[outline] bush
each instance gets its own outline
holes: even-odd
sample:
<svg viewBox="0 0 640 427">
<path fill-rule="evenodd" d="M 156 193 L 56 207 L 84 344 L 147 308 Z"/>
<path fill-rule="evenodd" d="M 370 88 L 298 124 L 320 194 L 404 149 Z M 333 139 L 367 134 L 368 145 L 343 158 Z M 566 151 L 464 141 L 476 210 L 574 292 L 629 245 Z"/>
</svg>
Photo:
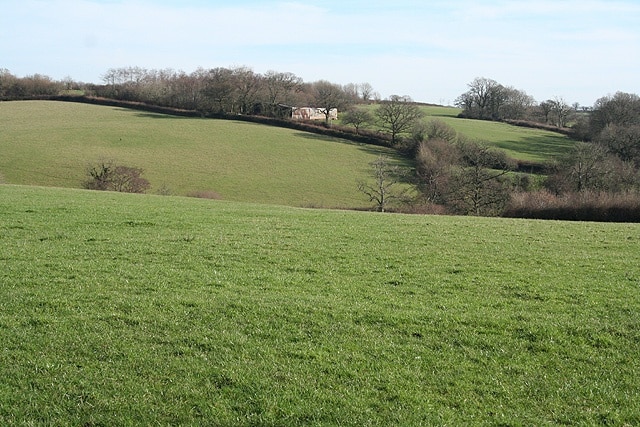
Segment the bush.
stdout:
<svg viewBox="0 0 640 427">
<path fill-rule="evenodd" d="M 116 165 L 113 160 L 107 161 L 100 161 L 88 168 L 88 174 L 90 178 L 84 183 L 84 188 L 93 190 L 125 192 L 130 193 L 143 193 L 151 187 L 149 181 L 142 177 L 142 169 L 134 167 L 120 165 Z"/>
<path fill-rule="evenodd" d="M 613 222 L 640 222 L 640 194 L 636 192 L 617 193 L 591 192 L 569 193 L 557 196 L 547 191 L 540 191 L 528 193 L 517 193 L 513 194 L 510 202 L 502 216 L 506 217 L 563 220 Z"/>
<path fill-rule="evenodd" d="M 125 166 L 116 166 L 111 177 L 111 185 L 114 190 L 119 192 L 136 193 L 144 193 L 150 186 L 149 181 L 141 177 L 142 169 Z"/>
</svg>

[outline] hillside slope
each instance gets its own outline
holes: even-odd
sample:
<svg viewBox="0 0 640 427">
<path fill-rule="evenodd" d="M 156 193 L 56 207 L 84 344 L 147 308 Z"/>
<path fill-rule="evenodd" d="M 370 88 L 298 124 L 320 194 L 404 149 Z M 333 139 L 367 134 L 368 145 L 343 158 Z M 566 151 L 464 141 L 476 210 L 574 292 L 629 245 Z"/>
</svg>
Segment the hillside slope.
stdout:
<svg viewBox="0 0 640 427">
<path fill-rule="evenodd" d="M 297 206 L 356 207 L 368 206 L 368 201 L 357 189 L 357 182 L 368 178 L 369 163 L 381 154 L 394 155 L 391 150 L 293 130 L 241 122 L 177 117 L 104 106 L 45 101 L 0 102 L 0 173 L 6 183 L 79 188 L 85 179 L 87 166 L 101 159 L 113 159 L 119 163 L 144 169 L 144 176 L 152 183 L 151 193 L 161 191 L 182 196 L 198 192 L 213 192 L 219 194 L 221 199 Z"/>
<path fill-rule="evenodd" d="M 269 426 L 566 425 L 640 425 L 640 386 L 640 277 L 639 224 L 613 224 L 442 216 L 382 215 L 366 212 L 309 209 L 184 198 L 0 185 L 0 425 L 198 425 Z"/>
<path fill-rule="evenodd" d="M 431 120 L 441 120 L 460 134 L 471 139 L 485 142 L 495 147 L 503 150 L 512 158 L 519 161 L 535 163 L 544 163 L 568 152 L 575 143 L 571 138 L 560 133 L 542 129 L 528 128 L 495 121 L 468 119 L 457 117 L 461 110 L 457 108 L 440 106 L 420 105 L 420 108 L 424 115 L 423 120 L 427 122 Z M 359 108 L 365 109 L 373 114 L 377 105 L 360 105 Z M 362 127 L 370 130 L 375 130 L 379 128 L 378 124 Z"/>
<path fill-rule="evenodd" d="M 464 136 L 475 140 L 484 141 L 497 148 L 504 150 L 509 157 L 517 160 L 537 163 L 550 161 L 569 152 L 576 142 L 567 136 L 559 133 L 541 129 L 517 126 L 505 123 L 443 116 L 437 116 L 433 118 L 440 119 Z"/>
</svg>

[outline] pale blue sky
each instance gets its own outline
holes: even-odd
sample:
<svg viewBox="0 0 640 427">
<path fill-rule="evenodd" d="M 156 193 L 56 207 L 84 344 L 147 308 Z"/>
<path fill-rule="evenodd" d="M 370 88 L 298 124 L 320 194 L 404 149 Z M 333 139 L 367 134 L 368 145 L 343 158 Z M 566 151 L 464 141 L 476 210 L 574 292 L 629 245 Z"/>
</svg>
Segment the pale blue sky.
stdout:
<svg viewBox="0 0 640 427">
<path fill-rule="evenodd" d="M 619 91 L 640 93 L 640 1 L 636 0 L 486 0 L 303 1 L 109 0 L 0 0 L 0 66 L 19 76 L 38 73 L 60 79 L 69 76 L 77 80 L 98 83 L 109 68 L 131 66 L 150 68 L 171 68 L 191 72 L 198 68 L 248 66 L 260 73 L 270 70 L 293 72 L 307 81 L 323 79 L 342 84 L 368 82 L 384 97 L 394 94 L 407 95 L 418 101 L 448 104 L 467 89 L 466 85 L 475 77 L 488 77 L 525 91 L 540 101 L 557 96 L 582 105 L 591 105 L 600 97 Z"/>
</svg>

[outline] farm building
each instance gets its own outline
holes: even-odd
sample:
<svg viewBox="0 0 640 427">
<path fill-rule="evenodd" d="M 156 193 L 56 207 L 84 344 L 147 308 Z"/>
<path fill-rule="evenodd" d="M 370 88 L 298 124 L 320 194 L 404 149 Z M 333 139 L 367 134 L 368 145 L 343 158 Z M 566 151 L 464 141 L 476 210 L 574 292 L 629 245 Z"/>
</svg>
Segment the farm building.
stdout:
<svg viewBox="0 0 640 427">
<path fill-rule="evenodd" d="M 290 118 L 294 120 L 326 120 L 325 109 L 321 108 L 311 107 L 298 107 L 286 106 L 281 104 L 278 106 L 286 110 Z M 329 120 L 336 120 L 338 117 L 338 111 L 335 107 L 329 110 Z"/>
<path fill-rule="evenodd" d="M 325 109 L 320 108 L 308 107 L 293 107 L 292 110 L 292 116 L 291 116 L 293 120 L 326 120 Z M 336 108 L 329 109 L 329 120 L 336 120 L 337 118 L 338 112 Z"/>
</svg>

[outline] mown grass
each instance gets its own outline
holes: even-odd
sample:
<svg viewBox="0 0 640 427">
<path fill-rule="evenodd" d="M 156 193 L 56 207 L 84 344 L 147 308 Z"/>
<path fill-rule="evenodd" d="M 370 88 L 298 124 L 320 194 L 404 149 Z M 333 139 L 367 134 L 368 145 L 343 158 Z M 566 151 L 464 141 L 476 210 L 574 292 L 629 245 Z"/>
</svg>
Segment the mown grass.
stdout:
<svg viewBox="0 0 640 427">
<path fill-rule="evenodd" d="M 148 196 L 3 185 L 0 194 L 0 425 L 491 425 L 637 425 L 640 421 L 640 227 L 636 224 L 568 223 L 486 218 L 389 215 L 347 211 L 324 211 L 173 197 Z"/>
<path fill-rule="evenodd" d="M 119 163 L 142 168 L 152 187 L 151 192 L 168 192 L 178 195 L 213 192 L 228 200 L 303 206 L 338 207 L 362 207 L 370 205 L 364 195 L 357 191 L 357 182 L 368 178 L 370 170 L 369 163 L 382 154 L 394 157 L 393 151 L 298 131 L 242 122 L 175 117 L 110 107 L 71 103 L 39 101 L 0 102 L 0 170 L 6 183 L 79 188 L 87 178 L 86 171 L 89 165 L 103 159 L 113 159 Z"/>
</svg>

